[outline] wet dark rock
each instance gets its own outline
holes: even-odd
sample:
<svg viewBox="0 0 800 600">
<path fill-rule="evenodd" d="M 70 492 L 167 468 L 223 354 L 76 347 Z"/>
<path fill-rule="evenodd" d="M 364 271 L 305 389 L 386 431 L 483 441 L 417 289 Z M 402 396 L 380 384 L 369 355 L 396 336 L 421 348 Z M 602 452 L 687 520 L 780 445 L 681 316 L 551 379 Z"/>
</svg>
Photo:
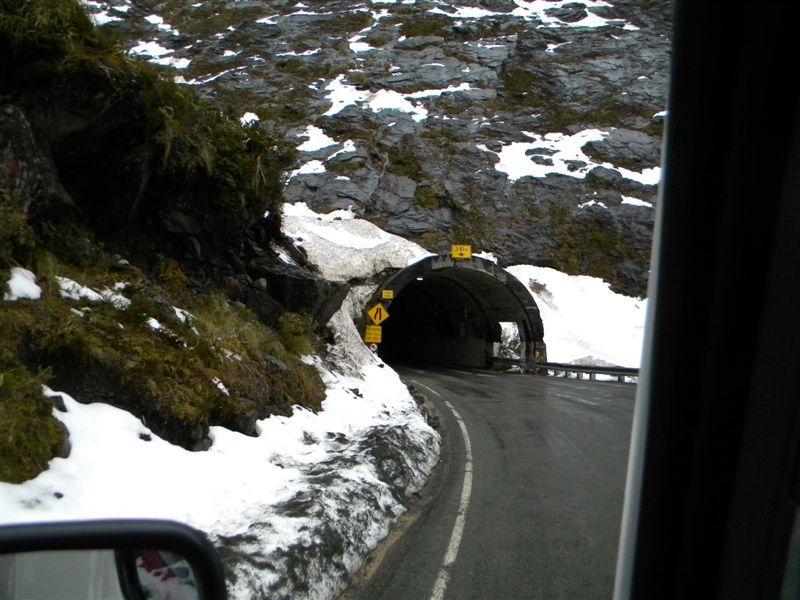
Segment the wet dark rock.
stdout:
<svg viewBox="0 0 800 600">
<path fill-rule="evenodd" d="M 399 50 L 418 50 L 431 47 L 432 46 L 441 46 L 445 41 L 444 37 L 436 36 L 414 36 L 399 42 L 394 47 Z"/>
<path fill-rule="evenodd" d="M 203 232 L 203 225 L 194 217 L 177 210 L 172 210 L 163 216 L 163 225 L 166 231 L 173 233 L 197 236 Z"/>
<path fill-rule="evenodd" d="M 557 18 L 565 22 L 571 23 L 580 21 L 587 17 L 588 15 L 585 4 L 576 2 L 574 3 L 567 3 L 558 8 L 549 9 L 545 11 L 549 16 Z"/>
<path fill-rule="evenodd" d="M 35 134 L 25 112 L 18 107 L 10 104 L 0 105 L 0 188 L 4 188 L 17 203 L 19 209 L 26 213 L 40 214 L 48 211 L 74 207 L 74 202 L 62 185 L 47 146 L 42 144 Z"/>
<path fill-rule="evenodd" d="M 59 394 L 53 394 L 48 396 L 49 399 L 52 403 L 54 408 L 60 412 L 67 413 L 68 411 L 66 407 L 65 401 L 63 396 Z"/>
<path fill-rule="evenodd" d="M 342 282 L 331 282 L 314 275 L 308 271 L 289 265 L 285 265 L 273 271 L 267 278 L 271 296 L 277 300 L 285 309 L 291 312 L 310 314 L 318 324 L 326 323 L 340 307 L 349 290 L 349 284 Z"/>
<path fill-rule="evenodd" d="M 586 181 L 587 185 L 592 186 L 598 185 L 602 187 L 612 187 L 621 185 L 624 179 L 622 175 L 618 170 L 605 167 L 594 167 L 586 176 Z"/>
<path fill-rule="evenodd" d="M 468 0 L 458 5 L 484 8 L 497 14 L 478 19 L 457 19 L 435 14 L 426 20 L 416 11 L 390 9 L 391 17 L 369 22 L 355 3 L 342 0 L 326 4 L 329 15 L 275 16 L 258 2 L 239 3 L 231 12 L 232 27 L 214 36 L 189 33 L 196 24 L 173 18 L 164 2 L 157 6 L 166 22 L 173 22 L 186 41 L 144 22 L 148 10 L 114 25 L 133 44 L 149 38 L 193 62 L 181 75 L 209 81 L 195 86 L 204 96 L 242 114 L 257 109 L 265 116 L 259 124 L 272 133 L 294 137 L 313 122 L 339 143 L 354 140 L 356 151 L 333 155 L 341 145 L 299 154 L 298 165 L 313 159 L 325 162 L 326 173 L 298 175 L 289 180 L 284 193 L 288 202 L 302 201 L 320 212 L 352 206 L 356 214 L 438 252 L 456 236 L 495 253 L 502 261 L 549 265 L 575 273 L 575 261 L 559 261 L 560 231 L 553 225 L 573 216 L 578 205 L 596 197 L 614 214 L 614 220 L 595 222 L 639 258 L 620 259 L 618 268 L 597 267 L 610 261 L 579 261 L 584 273 L 607 278 L 615 288 L 644 295 L 650 258 L 639 252 L 643 232 L 651 227 L 645 210 L 618 203 L 623 195 L 654 203 L 657 189 L 626 178 L 620 169 L 638 171 L 658 166 L 665 108 L 671 25 L 670 4 L 615 0 L 609 6 L 589 7 L 578 1 L 548 8 L 547 18 L 574 25 L 592 14 L 613 20 L 601 28 L 546 26 L 508 14 L 519 6 L 511 0 Z M 476 149 L 480 143 L 495 153 L 510 143 L 530 141 L 524 132 L 573 134 L 594 127 L 609 135 L 583 149 L 593 161 L 615 166 L 594 168 L 585 180 L 550 176 L 532 186 L 523 179 L 513 182 L 495 170 L 495 156 Z M 339 75 L 360 90 L 376 93 L 392 90 L 428 113 L 425 119 L 394 110 L 374 111 L 352 106 L 330 116 L 326 85 Z M 372 50 L 352 53 L 346 41 L 358 33 Z M 420 99 L 412 93 L 458 87 L 464 83 L 470 88 Z M 250 277 L 271 280 L 263 269 L 255 273 L 248 256 L 244 266 Z M 586 168 L 586 161 L 570 160 L 566 166 L 574 174 Z M 546 150 L 529 157 L 538 164 L 550 165 Z M 188 235 L 192 225 L 179 221 L 170 225 Z M 456 5 L 442 2 L 435 7 L 452 15 Z M 400 29 L 411 24 L 419 31 L 401 38 Z M 205 257 L 205 243 L 201 253 L 188 241 L 190 254 Z M 420 157 L 419 163 L 397 164 L 406 157 Z M 255 23 L 257 17 L 273 16 L 270 22 Z M 356 14 L 349 29 L 344 24 Z"/>
<path fill-rule="evenodd" d="M 279 326 L 279 320 L 284 311 L 283 307 L 265 291 L 254 288 L 247 288 L 244 292 L 244 305 L 256 314 L 261 321 L 275 328 Z"/>
<path fill-rule="evenodd" d="M 289 373 L 289 369 L 285 363 L 274 357 L 266 357 L 265 366 L 268 371 L 274 373 L 279 373 L 284 374 Z"/>
<path fill-rule="evenodd" d="M 68 458 L 71 452 L 71 437 L 69 431 L 64 423 L 58 420 L 57 423 L 61 431 L 61 442 L 59 447 L 55 454 L 55 456 L 62 458 Z"/>
<path fill-rule="evenodd" d="M 588 155 L 596 158 L 601 161 L 607 161 L 619 166 L 628 166 L 633 169 L 651 167 L 660 164 L 661 139 L 639 131 L 617 128 L 610 131 L 608 136 L 598 141 L 591 141 L 584 146 L 584 150 Z"/>
</svg>

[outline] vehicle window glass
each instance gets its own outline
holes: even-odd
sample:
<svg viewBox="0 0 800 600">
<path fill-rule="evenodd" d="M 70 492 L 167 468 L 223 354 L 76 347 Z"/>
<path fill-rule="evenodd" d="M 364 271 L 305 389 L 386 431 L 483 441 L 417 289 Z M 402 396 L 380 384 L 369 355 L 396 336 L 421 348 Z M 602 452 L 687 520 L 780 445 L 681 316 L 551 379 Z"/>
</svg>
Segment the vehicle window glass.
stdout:
<svg viewBox="0 0 800 600">
<path fill-rule="evenodd" d="M 792 536 L 784 574 L 784 579 L 781 600 L 796 600 L 800 599 L 800 506 L 796 511 Z"/>
</svg>

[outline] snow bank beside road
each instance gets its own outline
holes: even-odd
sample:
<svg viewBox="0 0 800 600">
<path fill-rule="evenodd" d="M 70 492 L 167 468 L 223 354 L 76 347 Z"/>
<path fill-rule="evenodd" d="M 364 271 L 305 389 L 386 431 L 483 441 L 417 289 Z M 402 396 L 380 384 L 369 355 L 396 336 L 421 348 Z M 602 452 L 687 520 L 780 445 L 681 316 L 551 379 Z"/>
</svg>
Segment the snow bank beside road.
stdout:
<svg viewBox="0 0 800 600">
<path fill-rule="evenodd" d="M 647 301 L 618 294 L 612 291 L 609 284 L 601 279 L 587 276 L 571 276 L 549 268 L 520 265 L 506 268 L 532 292 L 539 308 L 544 326 L 544 337 L 550 362 L 582 364 L 602 364 L 629 367 L 639 367 L 640 363 Z"/>
<path fill-rule="evenodd" d="M 258 437 L 250 437 L 217 426 L 210 429 L 211 449 L 193 453 L 158 438 L 134 415 L 106 404 L 82 404 L 65 394 L 46 390 L 47 396 L 60 396 L 67 412 L 53 411 L 70 432 L 70 457 L 52 459 L 48 470 L 22 485 L 0 483 L 0 524 L 107 518 L 167 518 L 188 523 L 208 533 L 225 558 L 232 598 L 273 597 L 333 598 L 351 573 L 359 568 L 364 556 L 387 534 L 393 521 L 405 511 L 404 497 L 421 488 L 438 458 L 439 438 L 427 423 L 397 375 L 366 351 L 349 356 L 353 376 L 341 375 L 316 362 L 328 390 L 322 411 L 316 414 L 297 408 L 291 417 L 274 416 L 258 422 Z M 335 317 L 334 330 L 339 323 L 354 328 L 347 314 Z M 342 331 L 342 339 L 352 340 L 352 332 Z"/>
</svg>

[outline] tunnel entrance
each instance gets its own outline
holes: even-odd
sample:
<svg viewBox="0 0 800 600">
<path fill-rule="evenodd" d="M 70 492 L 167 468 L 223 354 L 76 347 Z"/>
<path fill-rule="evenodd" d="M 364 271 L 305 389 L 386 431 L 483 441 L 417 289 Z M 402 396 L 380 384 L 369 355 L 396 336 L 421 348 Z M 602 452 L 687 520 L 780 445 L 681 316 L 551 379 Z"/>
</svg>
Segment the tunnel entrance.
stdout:
<svg viewBox="0 0 800 600">
<path fill-rule="evenodd" d="M 534 363 L 546 361 L 546 351 L 543 339 L 543 327 L 539 311 L 531 294 L 517 279 L 491 261 L 476 257 L 455 260 L 447 254 L 428 257 L 393 274 L 376 291 L 367 303 L 361 327 L 366 339 L 366 327 L 380 320 L 380 341 L 376 352 L 388 363 L 427 364 L 488 368 L 520 362 L 523 368 L 530 369 Z M 500 355 L 499 348 L 504 327 L 508 329 L 509 324 L 516 324 L 520 342 L 517 361 Z"/>
</svg>

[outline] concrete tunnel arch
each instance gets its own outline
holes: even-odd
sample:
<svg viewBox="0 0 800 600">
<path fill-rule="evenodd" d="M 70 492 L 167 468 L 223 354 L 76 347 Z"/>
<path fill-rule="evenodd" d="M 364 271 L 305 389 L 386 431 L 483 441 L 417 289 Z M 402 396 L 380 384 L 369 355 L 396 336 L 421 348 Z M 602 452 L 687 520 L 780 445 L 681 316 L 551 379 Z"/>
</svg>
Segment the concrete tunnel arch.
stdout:
<svg viewBox="0 0 800 600">
<path fill-rule="evenodd" d="M 501 322 L 516 322 L 521 342 L 520 355 L 524 369 L 532 369 L 536 363 L 547 361 L 543 325 L 538 307 L 529 290 L 512 275 L 491 261 L 483 258 L 454 259 L 449 255 L 433 255 L 425 258 L 392 274 L 377 289 L 368 300 L 359 326 L 363 335 L 371 321 L 368 311 L 380 303 L 390 316 L 381 323 L 381 342 L 378 346 L 378 354 L 389 363 L 421 363 L 483 368 L 491 368 L 501 361 L 495 356 L 496 342 L 501 341 Z"/>
</svg>

